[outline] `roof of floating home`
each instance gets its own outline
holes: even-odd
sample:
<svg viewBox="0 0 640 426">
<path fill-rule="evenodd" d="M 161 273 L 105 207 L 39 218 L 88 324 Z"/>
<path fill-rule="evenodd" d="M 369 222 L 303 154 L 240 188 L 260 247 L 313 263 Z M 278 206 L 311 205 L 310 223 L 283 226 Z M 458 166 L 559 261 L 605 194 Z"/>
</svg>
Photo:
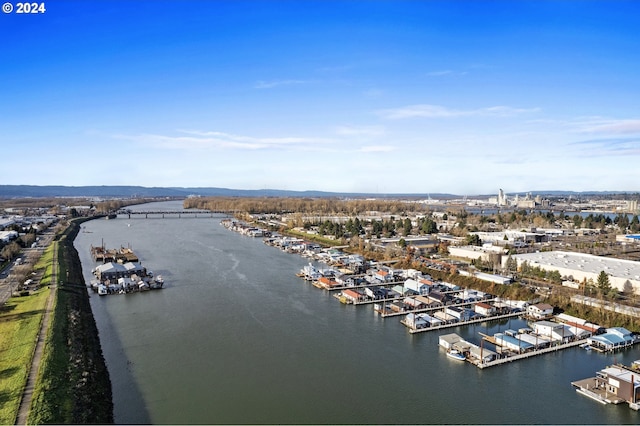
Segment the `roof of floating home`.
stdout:
<svg viewBox="0 0 640 426">
<path fill-rule="evenodd" d="M 500 341 L 511 344 L 512 345 L 517 346 L 524 350 L 531 348 L 533 348 L 533 345 L 531 344 L 516 338 L 506 335 L 502 333 L 496 333 L 494 336 L 497 342 Z"/>
<path fill-rule="evenodd" d="M 109 262 L 98 266 L 95 270 L 101 272 L 99 273 L 112 272 L 122 272 L 126 271 L 126 268 L 121 264 L 113 262 Z"/>
<path fill-rule="evenodd" d="M 636 386 L 640 384 L 640 375 L 631 371 L 614 366 L 611 366 L 601 370 L 610 376 L 615 377 L 628 383 L 632 383 L 633 382 Z"/>
</svg>

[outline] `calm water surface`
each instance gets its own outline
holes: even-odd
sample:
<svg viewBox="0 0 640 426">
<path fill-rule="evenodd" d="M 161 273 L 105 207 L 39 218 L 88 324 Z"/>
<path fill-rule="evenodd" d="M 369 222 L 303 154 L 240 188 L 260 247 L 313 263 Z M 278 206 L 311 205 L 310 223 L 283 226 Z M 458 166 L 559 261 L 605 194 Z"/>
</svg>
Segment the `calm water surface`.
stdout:
<svg viewBox="0 0 640 426">
<path fill-rule="evenodd" d="M 398 318 L 382 319 L 373 313 L 371 306 L 347 306 L 295 276 L 307 260 L 263 244 L 261 240 L 244 237 L 220 226 L 220 218 L 120 218 L 113 220 L 96 220 L 86 223 L 75 244 L 83 264 L 85 279 L 89 282 L 94 265 L 89 252 L 90 246 L 104 243 L 107 248 L 131 246 L 147 268 L 165 277 L 165 289 L 138 294 L 99 297 L 91 293 L 91 302 L 112 382 L 116 423 L 195 424 L 466 424 L 470 423 L 495 424 L 639 424 L 640 415 L 626 406 L 603 406 L 576 393 L 569 382 L 595 375 L 596 371 L 616 361 L 628 363 L 640 357 L 637 347 L 611 356 L 593 353 L 576 348 L 484 370 L 448 359 L 438 345 L 438 335 L 455 332 L 479 344 L 479 334 L 524 326 L 521 320 L 472 326 L 410 336 Z M 139 210 L 181 209 L 181 202 L 165 202 L 133 207 Z"/>
</svg>

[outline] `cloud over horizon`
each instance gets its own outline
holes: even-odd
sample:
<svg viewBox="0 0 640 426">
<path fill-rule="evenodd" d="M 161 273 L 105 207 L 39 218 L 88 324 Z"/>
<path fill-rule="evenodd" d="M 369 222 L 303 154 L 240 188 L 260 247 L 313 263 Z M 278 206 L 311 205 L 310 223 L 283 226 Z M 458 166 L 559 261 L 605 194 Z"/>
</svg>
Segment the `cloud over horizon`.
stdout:
<svg viewBox="0 0 640 426">
<path fill-rule="evenodd" d="M 243 150 L 284 149 L 296 149 L 307 150 L 312 149 L 319 144 L 329 144 L 335 142 L 331 139 L 325 138 L 285 137 L 255 137 L 231 134 L 222 132 L 212 131 L 178 130 L 179 132 L 190 136 L 171 136 L 155 134 L 125 135 L 115 135 L 114 138 L 130 140 L 146 144 L 150 144 L 157 148 L 188 150 L 205 150 L 220 149 Z"/>
<path fill-rule="evenodd" d="M 505 117 L 528 113 L 540 112 L 540 108 L 517 108 L 506 106 L 497 106 L 468 110 L 453 109 L 438 105 L 424 104 L 417 104 L 393 109 L 387 109 L 378 111 L 378 115 L 383 118 L 393 120 L 397 119 L 418 118 L 451 118 L 475 116 L 484 116 Z"/>
</svg>

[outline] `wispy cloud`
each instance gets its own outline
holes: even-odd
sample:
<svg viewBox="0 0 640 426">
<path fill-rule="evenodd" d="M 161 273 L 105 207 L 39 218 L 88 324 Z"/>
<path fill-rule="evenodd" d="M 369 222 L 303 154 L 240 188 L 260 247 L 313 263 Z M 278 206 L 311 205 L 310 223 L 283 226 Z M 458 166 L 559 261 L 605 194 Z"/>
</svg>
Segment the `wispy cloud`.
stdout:
<svg viewBox="0 0 640 426">
<path fill-rule="evenodd" d="M 242 150 L 285 149 L 292 150 L 310 150 L 319 145 L 333 143 L 333 140 L 325 138 L 291 137 L 255 137 L 231 134 L 222 132 L 210 131 L 206 132 L 190 130 L 180 130 L 185 136 L 172 136 L 152 134 L 131 135 L 116 135 L 115 138 L 130 140 L 141 143 L 152 145 L 157 148 L 172 149 L 204 150 L 217 149 Z"/>
<path fill-rule="evenodd" d="M 259 89 L 269 89 L 281 86 L 297 85 L 304 84 L 308 83 L 308 81 L 302 80 L 274 80 L 270 81 L 258 81 L 254 86 L 254 88 Z"/>
<path fill-rule="evenodd" d="M 339 73 L 343 72 L 348 71 L 355 68 L 354 65 L 349 64 L 345 65 L 329 66 L 318 68 L 317 71 L 323 73 Z"/>
<path fill-rule="evenodd" d="M 393 146 L 387 145 L 371 145 L 369 146 L 364 146 L 359 149 L 359 151 L 364 153 L 381 152 L 388 152 L 395 151 L 397 148 Z"/>
<path fill-rule="evenodd" d="M 385 134 L 385 128 L 382 126 L 350 126 L 338 126 L 335 130 L 336 134 L 343 136 L 357 136 L 374 137 L 381 136 Z"/>
<path fill-rule="evenodd" d="M 454 76 L 460 76 L 465 75 L 468 73 L 465 71 L 441 70 L 437 70 L 439 71 L 433 71 L 429 72 L 428 71 L 426 75 L 430 77 L 435 77 Z"/>
<path fill-rule="evenodd" d="M 363 90 L 363 95 L 368 98 L 372 98 L 373 99 L 381 97 L 384 93 L 384 91 L 380 89 L 375 88 L 371 88 L 364 91 Z"/>
<path fill-rule="evenodd" d="M 579 141 L 568 144 L 571 146 L 575 146 L 580 148 L 580 155 L 584 157 L 618 156 L 635 156 L 640 155 L 640 137 L 628 137 L 626 138 L 608 138 Z"/>
<path fill-rule="evenodd" d="M 640 119 L 624 119 L 620 120 L 601 120 L 593 122 L 583 128 L 582 131 L 589 133 L 627 134 L 636 134 L 640 133 Z"/>
<path fill-rule="evenodd" d="M 452 118 L 470 116 L 494 116 L 501 117 L 512 116 L 525 113 L 531 113 L 539 111 L 539 108 L 525 109 L 506 106 L 498 106 L 469 110 L 461 110 L 453 109 L 437 105 L 423 104 L 416 104 L 394 109 L 379 110 L 378 114 L 382 117 L 388 119 L 423 118 Z"/>
</svg>

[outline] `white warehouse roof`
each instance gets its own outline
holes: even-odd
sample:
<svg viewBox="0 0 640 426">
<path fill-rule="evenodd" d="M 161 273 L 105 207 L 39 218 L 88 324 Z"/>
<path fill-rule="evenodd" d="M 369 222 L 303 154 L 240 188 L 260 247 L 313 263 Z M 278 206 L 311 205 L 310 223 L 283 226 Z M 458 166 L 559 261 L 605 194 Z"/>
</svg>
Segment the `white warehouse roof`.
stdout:
<svg viewBox="0 0 640 426">
<path fill-rule="evenodd" d="M 627 280 L 634 286 L 636 293 L 640 288 L 640 262 L 608 257 L 604 257 L 581 253 L 558 251 L 552 251 L 548 252 L 543 252 L 520 254 L 510 256 L 517 261 L 519 266 L 522 262 L 527 261 L 529 265 L 534 267 L 538 266 L 546 270 L 558 270 L 563 276 L 573 275 L 574 279 L 579 280 L 592 278 L 595 281 L 598 275 L 603 271 L 609 275 L 611 284 L 620 290 L 624 290 L 624 284 Z M 503 262 L 506 263 L 507 259 L 503 257 Z"/>
</svg>

